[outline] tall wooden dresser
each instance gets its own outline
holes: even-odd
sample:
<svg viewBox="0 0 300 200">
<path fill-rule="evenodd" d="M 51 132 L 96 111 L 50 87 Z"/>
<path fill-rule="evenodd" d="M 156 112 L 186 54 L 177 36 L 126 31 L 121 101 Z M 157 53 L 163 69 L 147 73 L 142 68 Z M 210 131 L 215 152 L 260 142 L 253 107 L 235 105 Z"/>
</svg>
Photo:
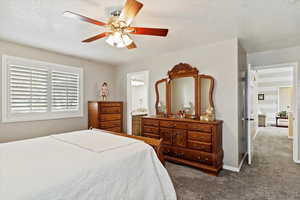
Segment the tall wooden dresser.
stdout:
<svg viewBox="0 0 300 200">
<path fill-rule="evenodd" d="M 97 128 L 120 133 L 123 132 L 123 102 L 111 101 L 92 101 L 88 102 L 88 127 Z"/>
<path fill-rule="evenodd" d="M 205 121 L 186 119 L 167 118 L 156 116 L 142 117 L 142 136 L 154 138 L 163 138 L 163 150 L 165 159 L 171 161 L 192 166 L 212 174 L 217 175 L 222 168 L 223 164 L 222 133 L 222 121 L 218 120 L 209 122 Z"/>
</svg>

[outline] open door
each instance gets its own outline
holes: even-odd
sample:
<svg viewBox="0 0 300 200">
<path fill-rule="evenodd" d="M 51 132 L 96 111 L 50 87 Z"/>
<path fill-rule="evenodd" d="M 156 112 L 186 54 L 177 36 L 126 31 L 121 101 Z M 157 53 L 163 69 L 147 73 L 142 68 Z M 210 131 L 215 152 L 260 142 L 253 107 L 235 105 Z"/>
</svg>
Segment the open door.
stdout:
<svg viewBox="0 0 300 200">
<path fill-rule="evenodd" d="M 131 134 L 136 131 L 133 131 L 132 123 L 133 116 L 139 115 L 143 115 L 148 114 L 149 110 L 149 103 L 148 105 L 149 99 L 149 71 L 139 71 L 141 72 L 136 72 L 128 73 L 127 76 L 127 134 Z"/>
<path fill-rule="evenodd" d="M 251 65 L 248 65 L 248 68 L 246 76 L 247 77 L 246 86 L 246 111 L 245 116 L 246 114 L 245 120 L 247 125 L 247 129 L 248 153 L 248 164 L 251 165 L 253 158 L 254 147 L 253 142 L 256 132 L 256 125 L 255 121 L 256 115 L 254 106 L 256 102 L 256 80 L 255 71 L 251 69 Z"/>
</svg>

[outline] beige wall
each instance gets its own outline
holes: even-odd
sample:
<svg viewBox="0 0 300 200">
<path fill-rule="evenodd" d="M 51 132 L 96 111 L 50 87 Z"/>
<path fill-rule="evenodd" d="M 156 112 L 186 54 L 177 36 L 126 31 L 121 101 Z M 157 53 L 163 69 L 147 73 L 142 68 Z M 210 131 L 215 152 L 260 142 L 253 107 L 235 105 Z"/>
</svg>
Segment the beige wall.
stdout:
<svg viewBox="0 0 300 200">
<path fill-rule="evenodd" d="M 300 68 L 299 70 L 300 64 L 300 46 L 297 47 L 289 48 L 270 51 L 254 53 L 248 55 L 248 63 L 249 63 L 254 66 L 265 66 L 283 63 L 288 63 L 297 62 L 298 64 L 298 74 L 297 72 L 298 77 L 297 84 L 299 88 L 300 86 Z M 300 161 L 300 145 L 298 145 L 298 149 L 297 155 L 295 155 L 294 159 Z M 298 113 L 300 113 L 300 101 L 296 102 L 298 107 Z M 300 93 L 299 90 L 296 99 L 300 100 Z M 300 117 L 298 117 L 298 121 L 297 119 L 298 124 L 300 124 Z M 300 137 L 298 137 L 298 144 L 300 143 Z M 298 130 L 299 132 L 299 127 Z"/>
<path fill-rule="evenodd" d="M 119 89 L 117 93 L 122 100 L 126 102 L 126 73 L 148 70 L 150 71 L 150 100 L 150 111 L 153 115 L 155 112 L 155 94 L 154 85 L 156 81 L 167 76 L 167 71 L 180 62 L 186 62 L 199 69 L 201 73 L 212 75 L 216 80 L 215 93 L 214 98 L 215 102 L 216 114 L 218 119 L 224 120 L 223 131 L 224 164 L 233 167 L 238 167 L 238 108 L 238 99 L 237 95 L 238 87 L 238 80 L 237 39 L 233 39 L 213 44 L 211 45 L 181 50 L 138 61 L 118 67 L 117 75 L 118 79 L 117 88 Z"/>
<path fill-rule="evenodd" d="M 279 101 L 278 99 L 279 107 L 279 112 L 282 111 L 290 111 L 292 102 L 292 94 L 293 88 L 291 87 L 280 87 L 279 90 L 278 95 Z"/>
<path fill-rule="evenodd" d="M 109 83 L 110 88 L 115 89 L 115 66 L 109 66 L 111 65 L 97 63 L 69 56 L 59 54 L 30 47 L 24 46 L 2 41 L 0 41 L 0 55 L 6 54 L 8 55 L 38 60 L 53 63 L 78 67 L 82 67 L 84 70 L 84 117 L 80 118 L 73 118 L 53 120 L 36 121 L 30 122 L 6 123 L 0 123 L 0 143 L 3 142 L 48 135 L 52 133 L 60 133 L 74 130 L 87 129 L 87 100 L 97 100 L 96 89 L 97 84 L 106 81 Z M 110 99 L 114 99 L 114 90 L 112 90 Z M 2 105 L 2 90 L 0 96 L 0 105 Z M 3 83 L 1 79 L 0 84 Z M 1 114 L 1 108 L 0 109 L 0 116 Z"/>
</svg>

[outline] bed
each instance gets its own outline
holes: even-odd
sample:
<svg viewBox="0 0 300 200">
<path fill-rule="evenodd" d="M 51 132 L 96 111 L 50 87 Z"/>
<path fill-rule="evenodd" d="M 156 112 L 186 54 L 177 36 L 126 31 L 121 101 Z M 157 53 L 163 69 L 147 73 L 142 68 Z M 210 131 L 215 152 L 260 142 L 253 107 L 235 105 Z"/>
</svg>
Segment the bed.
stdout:
<svg viewBox="0 0 300 200">
<path fill-rule="evenodd" d="M 111 134 L 100 130 L 93 129 L 60 134 L 14 142 L 0 144 L 0 195 L 1 199 L 10 200 L 107 200 L 176 200 L 176 194 L 170 178 L 166 170 L 157 157 L 155 152 L 152 147 L 142 141 Z"/>
</svg>

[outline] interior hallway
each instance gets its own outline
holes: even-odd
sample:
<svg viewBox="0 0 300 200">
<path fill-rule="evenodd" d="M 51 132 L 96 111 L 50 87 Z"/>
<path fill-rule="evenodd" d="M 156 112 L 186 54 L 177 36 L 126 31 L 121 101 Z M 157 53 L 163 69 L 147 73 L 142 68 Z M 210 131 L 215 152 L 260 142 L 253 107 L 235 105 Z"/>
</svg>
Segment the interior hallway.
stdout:
<svg viewBox="0 0 300 200">
<path fill-rule="evenodd" d="M 292 159 L 292 140 L 287 139 L 287 135 L 283 129 L 279 128 L 269 128 L 260 130 L 256 138 L 254 150 L 254 156 L 253 165 L 244 164 L 240 173 L 234 173 L 223 169 L 218 178 L 207 175 L 198 170 L 184 166 L 176 165 L 168 162 L 166 166 L 174 182 L 174 185 L 178 196 L 178 200 L 249 200 L 300 200 L 300 165 L 295 164 Z"/>
</svg>

